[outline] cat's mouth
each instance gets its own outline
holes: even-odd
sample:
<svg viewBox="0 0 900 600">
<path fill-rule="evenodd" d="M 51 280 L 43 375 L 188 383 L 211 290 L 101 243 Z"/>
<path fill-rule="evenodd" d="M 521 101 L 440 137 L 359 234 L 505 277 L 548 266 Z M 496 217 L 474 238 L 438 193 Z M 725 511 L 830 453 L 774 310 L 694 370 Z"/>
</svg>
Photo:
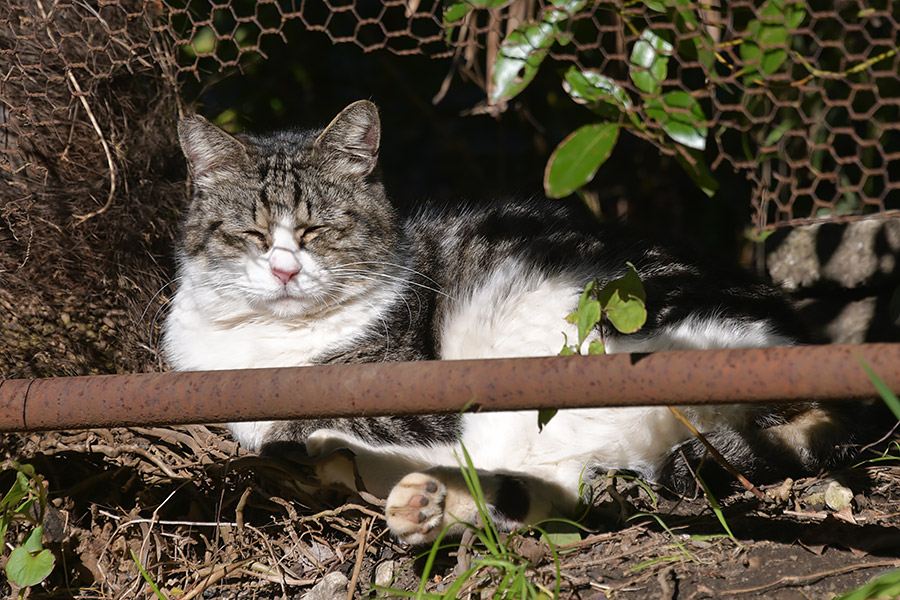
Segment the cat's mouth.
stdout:
<svg viewBox="0 0 900 600">
<path fill-rule="evenodd" d="M 266 301 L 267 304 L 278 311 L 293 311 L 310 309 L 311 305 L 316 304 L 314 297 L 307 294 L 283 290 Z"/>
<path fill-rule="evenodd" d="M 305 303 L 305 299 L 301 297 L 295 296 L 285 291 L 271 299 L 270 302 L 271 304 L 280 305 L 290 305 L 302 303 Z"/>
</svg>

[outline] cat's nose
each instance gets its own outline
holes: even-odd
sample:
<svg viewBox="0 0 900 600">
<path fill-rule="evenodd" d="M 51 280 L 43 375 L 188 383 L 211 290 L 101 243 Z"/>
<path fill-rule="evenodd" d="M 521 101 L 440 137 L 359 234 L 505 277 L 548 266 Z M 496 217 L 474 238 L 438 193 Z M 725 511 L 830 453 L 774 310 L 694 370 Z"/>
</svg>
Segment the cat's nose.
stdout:
<svg viewBox="0 0 900 600">
<path fill-rule="evenodd" d="M 299 272 L 299 268 L 292 267 L 284 268 L 273 266 L 272 265 L 271 270 L 272 274 L 285 285 Z"/>
<path fill-rule="evenodd" d="M 288 250 L 281 248 L 274 248 L 269 258 L 270 271 L 275 278 L 285 285 L 300 271 L 300 265 L 293 253 Z"/>
</svg>

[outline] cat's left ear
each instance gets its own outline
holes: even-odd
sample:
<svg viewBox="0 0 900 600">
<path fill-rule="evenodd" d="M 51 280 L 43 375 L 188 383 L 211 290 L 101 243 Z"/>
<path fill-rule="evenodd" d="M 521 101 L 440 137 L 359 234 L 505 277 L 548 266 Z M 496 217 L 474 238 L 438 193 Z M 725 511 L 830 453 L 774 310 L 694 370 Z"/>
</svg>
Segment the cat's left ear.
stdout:
<svg viewBox="0 0 900 600">
<path fill-rule="evenodd" d="M 380 121 L 376 105 L 369 101 L 361 100 L 349 105 L 330 123 L 314 142 L 314 150 L 323 162 L 347 175 L 365 176 L 372 172 L 377 162 L 380 140 Z"/>
<path fill-rule="evenodd" d="M 182 120 L 178 125 L 179 141 L 188 163 L 194 183 L 199 186 L 213 186 L 223 176 L 239 176 L 248 165 L 247 149 L 242 143 L 201 116 L 197 115 Z"/>
</svg>

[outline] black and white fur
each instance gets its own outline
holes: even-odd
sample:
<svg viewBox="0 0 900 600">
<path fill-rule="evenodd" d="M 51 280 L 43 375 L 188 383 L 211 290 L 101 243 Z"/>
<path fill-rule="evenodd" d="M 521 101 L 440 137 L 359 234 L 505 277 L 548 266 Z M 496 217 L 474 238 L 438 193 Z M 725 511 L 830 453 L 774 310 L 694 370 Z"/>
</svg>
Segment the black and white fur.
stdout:
<svg viewBox="0 0 900 600">
<path fill-rule="evenodd" d="M 179 255 L 179 287 L 164 328 L 163 351 L 173 367 L 182 371 L 389 361 L 515 357 L 554 355 L 577 331 L 563 318 L 573 310 L 586 283 L 595 278 L 603 282 L 623 275 L 628 260 L 635 265 L 647 291 L 648 324 L 638 333 L 627 337 L 604 325 L 603 335 L 608 353 L 794 345 L 802 338 L 789 309 L 774 291 L 732 272 L 713 269 L 662 246 L 580 219 L 546 200 L 446 207 L 427 205 L 401 220 L 385 193 L 376 168 L 381 128 L 375 106 L 362 100 L 347 107 L 324 130 L 232 137 L 198 116 L 181 122 L 178 133 L 193 176 L 194 195 L 185 219 Z M 579 501 L 579 485 L 595 474 L 618 468 L 682 490 L 692 483 L 681 457 L 697 461 L 704 451 L 665 406 L 563 410 L 539 432 L 535 411 L 454 416 L 361 418 L 320 421 L 231 423 L 233 437 L 250 450 L 265 450 L 286 441 L 304 444 L 311 456 L 346 447 L 355 453 L 358 471 L 368 491 L 387 498 L 387 519 L 392 532 L 409 543 L 426 543 L 456 520 L 475 521 L 476 508 L 460 477 L 457 456 L 462 443 L 478 469 L 495 518 L 504 527 L 540 520 L 555 510 L 571 513 Z M 812 472 L 834 459 L 833 445 L 845 432 L 832 413 L 815 405 L 781 409 L 725 405 L 688 408 L 685 413 L 740 471 L 760 478 Z M 353 471 L 335 466 L 321 469 L 322 482 L 356 486 Z"/>
</svg>

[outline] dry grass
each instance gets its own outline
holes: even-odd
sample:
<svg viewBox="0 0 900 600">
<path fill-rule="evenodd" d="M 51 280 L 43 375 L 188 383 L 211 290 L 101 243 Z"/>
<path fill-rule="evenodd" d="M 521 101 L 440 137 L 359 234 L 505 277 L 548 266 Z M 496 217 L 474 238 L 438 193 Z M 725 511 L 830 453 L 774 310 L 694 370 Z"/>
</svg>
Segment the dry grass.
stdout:
<svg viewBox="0 0 900 600">
<path fill-rule="evenodd" d="M 387 535 L 379 507 L 359 497 L 345 498 L 330 492 L 309 496 L 295 485 L 305 466 L 247 456 L 216 427 L 186 426 L 173 428 L 142 428 L 4 436 L 0 443 L 8 456 L 34 465 L 47 482 L 52 505 L 45 523 L 45 543 L 57 557 L 57 568 L 44 584 L 30 591 L 32 598 L 155 598 L 129 554 L 133 553 L 168 598 L 300 598 L 329 572 L 340 571 L 352 582 L 353 597 L 370 597 L 378 565 L 382 584 L 415 591 L 423 561 L 415 562 L 419 552 L 399 546 Z M 646 489 L 634 483 L 619 483 L 616 491 L 598 498 L 599 525 L 609 530 L 584 533 L 580 541 L 559 548 L 561 597 L 605 598 L 757 597 L 794 590 L 809 598 L 828 598 L 863 582 L 889 567 L 900 567 L 900 467 L 890 461 L 865 465 L 836 476 L 856 493 L 851 509 L 837 512 L 821 503 L 826 479 L 812 478 L 769 488 L 781 501 L 763 505 L 747 493 L 722 500 L 724 513 L 740 544 L 728 538 L 704 499 L 661 498 L 656 510 Z M 531 564 L 527 576 L 550 590 L 555 585 L 556 567 L 548 547 L 540 539 L 526 536 L 509 546 Z M 463 563 L 484 552 L 481 547 L 442 551 L 426 587 L 430 593 L 445 590 Z M 473 579 L 479 588 L 496 585 L 496 579 Z M 623 522 L 623 518 L 652 511 L 659 518 L 639 517 Z"/>
</svg>

